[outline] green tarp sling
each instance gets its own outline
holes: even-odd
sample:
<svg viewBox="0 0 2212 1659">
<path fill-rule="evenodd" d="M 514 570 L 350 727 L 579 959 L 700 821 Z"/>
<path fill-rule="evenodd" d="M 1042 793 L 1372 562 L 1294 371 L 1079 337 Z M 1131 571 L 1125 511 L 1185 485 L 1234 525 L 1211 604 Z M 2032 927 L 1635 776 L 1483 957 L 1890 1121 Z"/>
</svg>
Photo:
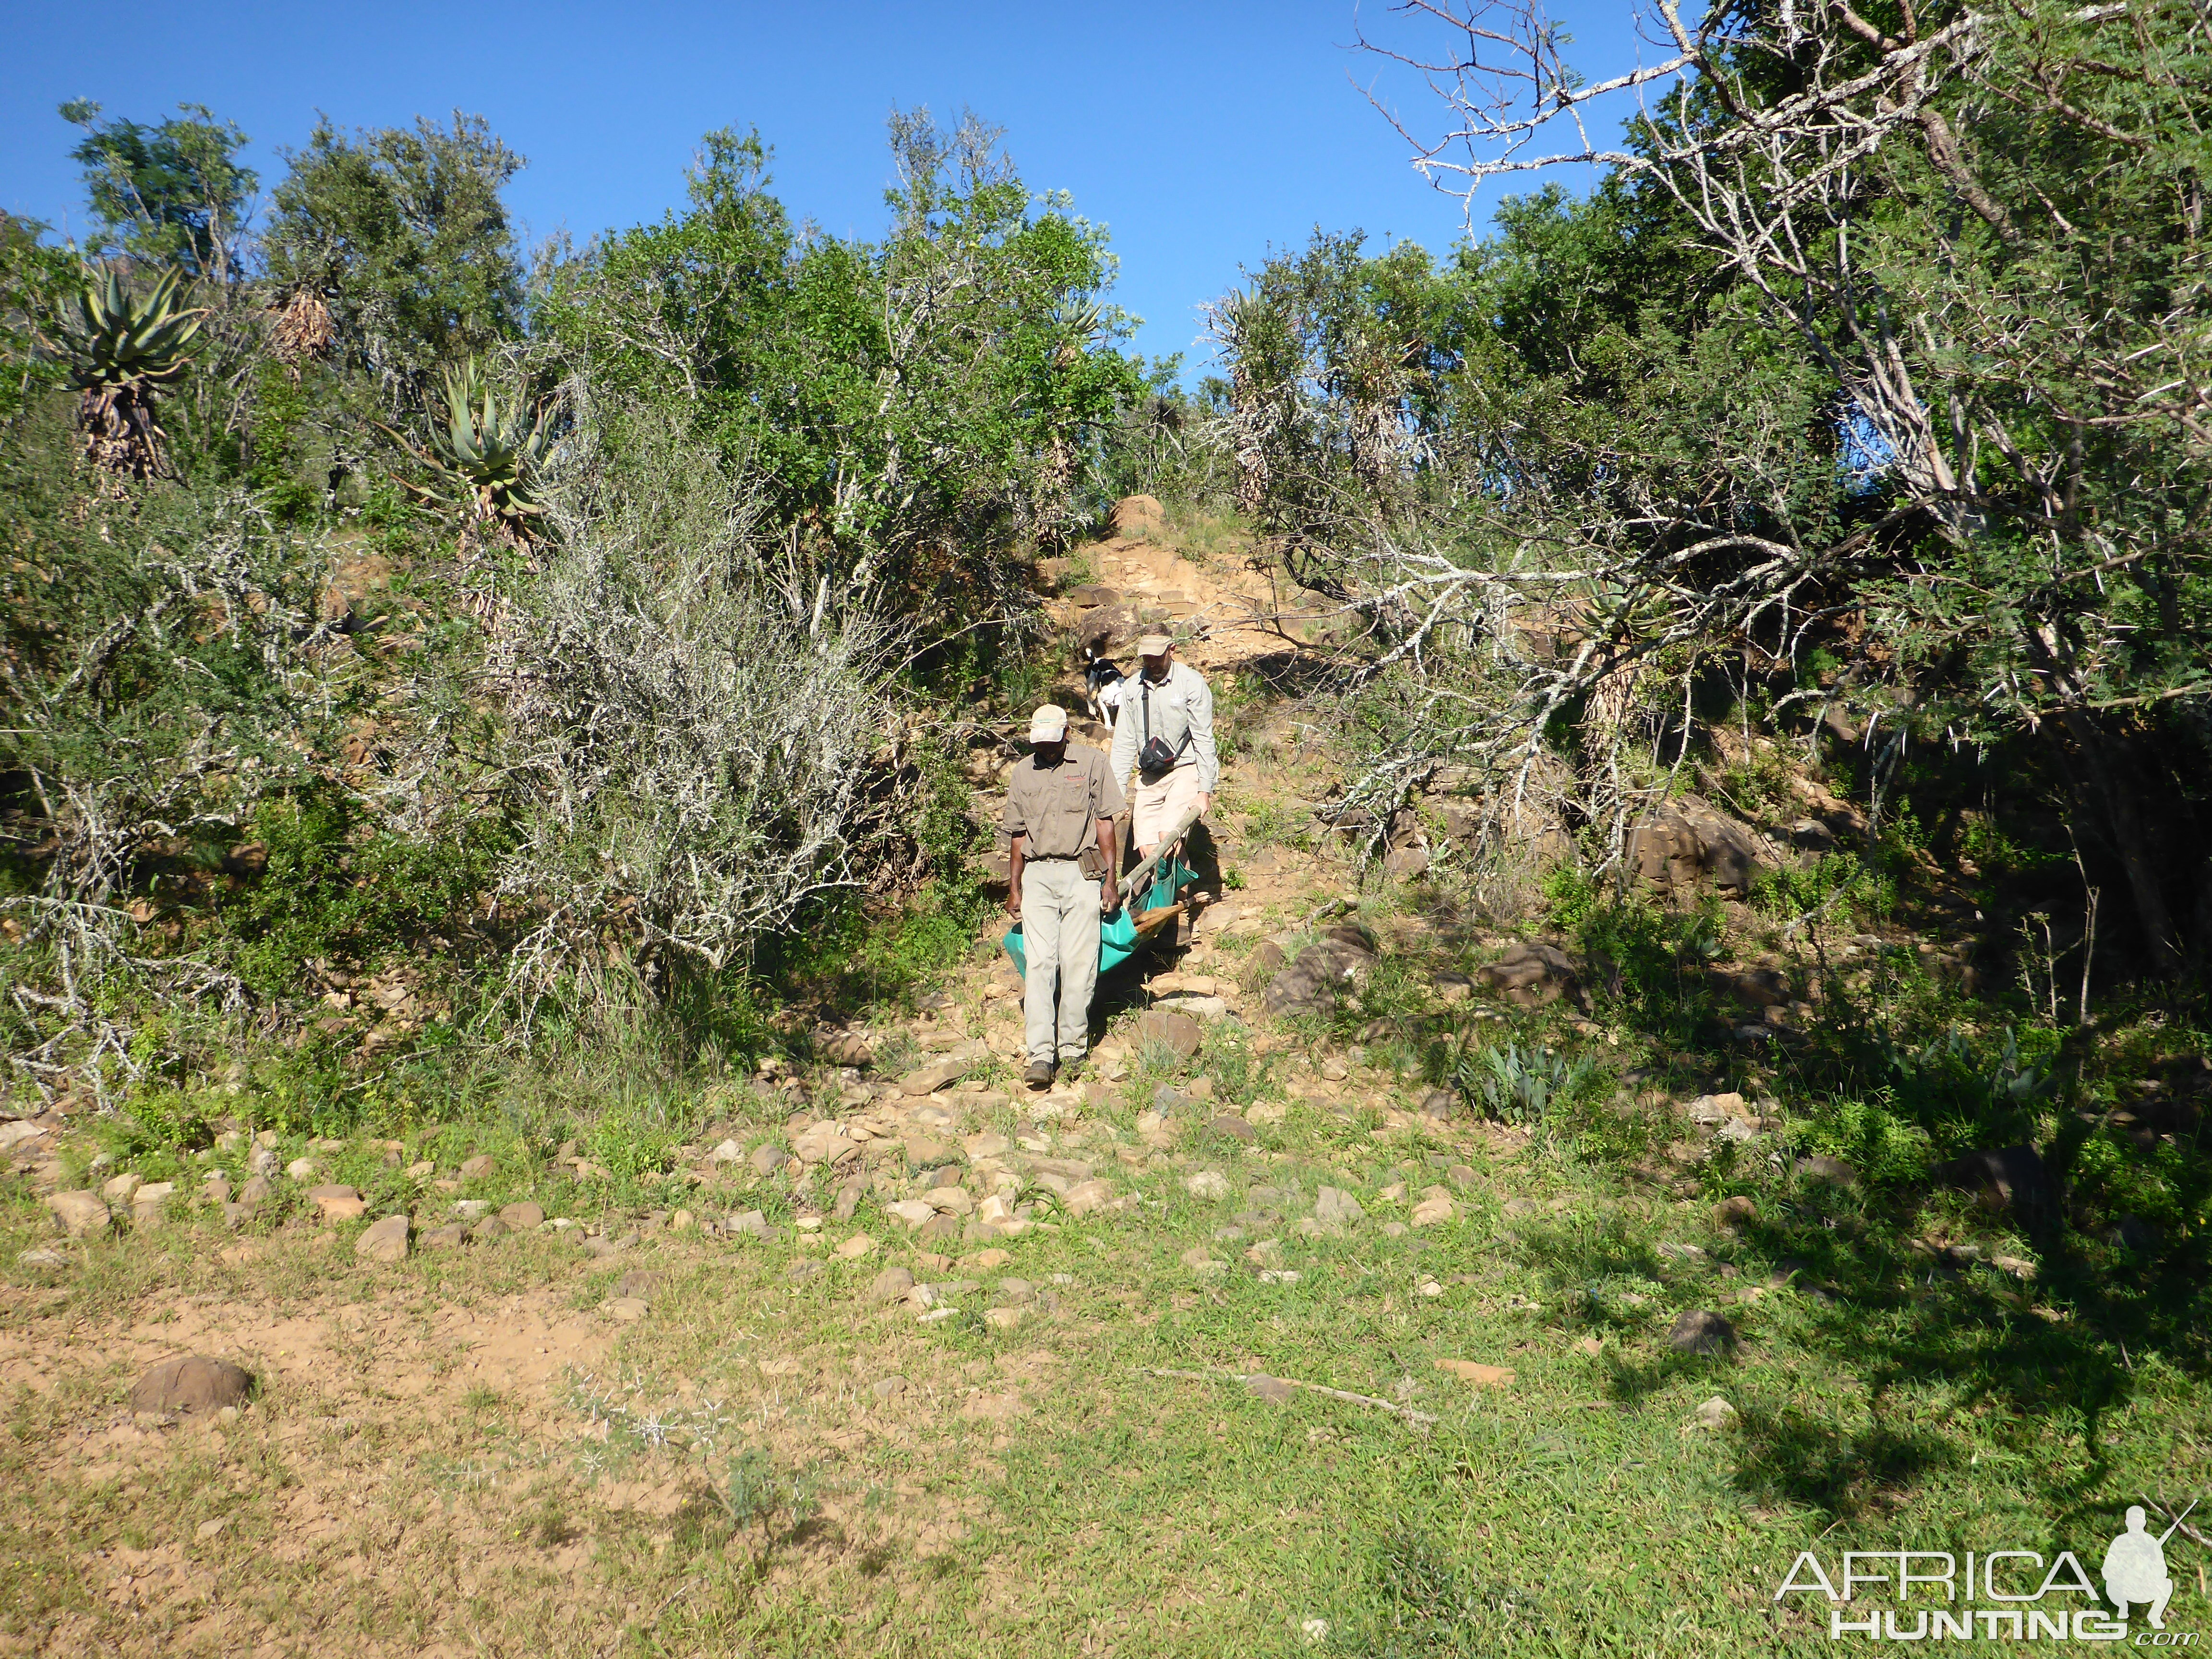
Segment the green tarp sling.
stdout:
<svg viewBox="0 0 2212 1659">
<path fill-rule="evenodd" d="M 1102 974 L 1120 965 L 1134 952 L 1139 941 L 1135 919 L 1139 915 L 1174 904 L 1183 887 L 1194 878 L 1194 872 L 1177 860 L 1167 859 L 1159 863 L 1156 876 L 1140 904 L 1127 903 L 1109 916 L 1102 917 L 1099 969 Z M 1021 927 L 1018 923 L 1004 937 L 1004 946 L 1018 970 L 1026 975 L 1026 964 Z"/>
</svg>

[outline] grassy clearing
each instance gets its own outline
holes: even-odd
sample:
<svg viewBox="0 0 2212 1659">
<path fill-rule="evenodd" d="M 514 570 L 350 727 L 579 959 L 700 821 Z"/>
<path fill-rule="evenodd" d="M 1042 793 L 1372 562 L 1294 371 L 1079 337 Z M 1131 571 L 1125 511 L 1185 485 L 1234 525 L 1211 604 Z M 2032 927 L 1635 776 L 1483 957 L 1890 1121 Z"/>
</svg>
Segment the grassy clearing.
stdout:
<svg viewBox="0 0 2212 1659">
<path fill-rule="evenodd" d="M 1947 1273 L 1863 1243 L 1848 1197 L 1792 1188 L 1740 1237 L 1712 1231 L 1705 1200 L 1637 1194 L 1555 1139 L 1375 1132 L 1366 1115 L 1300 1102 L 1252 1148 L 1192 1139 L 1147 1168 L 1129 1108 L 1103 1109 L 1073 1133 L 1143 1204 L 1011 1241 L 1004 1266 L 972 1268 L 923 1257 L 872 1201 L 820 1236 L 731 1245 L 662 1232 L 606 1263 L 549 1234 L 373 1269 L 322 1229 L 298 1224 L 242 1245 L 189 1224 L 89 1247 L 62 1271 L 10 1266 L 0 1330 L 12 1359 L 2 1479 L 28 1498 L 7 1522 L 13 1591 L 0 1630 L 27 1650 L 73 1632 L 146 1651 L 339 1638 L 370 1650 L 614 1652 L 1291 1654 L 1815 1651 L 1826 1633 L 1769 1598 L 1796 1550 L 1812 1547 L 2090 1547 L 2118 1505 L 2192 1480 L 2211 1425 L 2195 1379 L 2148 1352 L 2113 1366 L 2084 1317 L 1987 1268 Z M 235 1425 L 135 1432 L 118 1401 L 147 1354 L 222 1334 L 261 1356 L 265 1393 Z M 886 1260 L 979 1285 L 941 1324 L 865 1298 Z M 1676 1312 L 1723 1308 L 1746 1340 L 1735 1359 L 1676 1357 L 1662 1340 Z M 1434 1425 L 1304 1391 L 1273 1404 L 1229 1377 L 1259 1372 L 1372 1395 L 1432 1415 Z M 1452 1220 L 1393 1237 L 1441 1163 L 1472 1170 Z M 468 1331 L 533 1322 L 582 1334 L 510 1366 Z M 586 1200 L 513 1147 L 485 1193 Z M 1340 1237 L 1297 1231 L 1322 1184 L 1353 1192 L 1369 1215 Z M 646 1319 L 618 1324 L 604 1304 L 634 1269 L 660 1274 Z M 1018 1329 L 980 1320 L 1013 1276 L 1036 1288 Z M 20 1200 L 0 1224 L 8 1261 L 45 1234 Z M 1478 1389 L 1436 1365 L 1446 1358 L 1510 1367 L 1509 1385 Z M 1227 1093 L 1253 1095 L 1249 1055 L 1204 1059 Z M 1733 1430 L 1689 1427 L 1697 1404 L 1719 1393 L 1741 1413 Z M 1229 1177 L 1229 1200 L 1194 1199 L 1182 1178 L 1202 1167 Z M 334 1158 L 339 1173 L 384 1169 L 381 1147 Z M 863 1231 L 882 1245 L 849 1263 L 829 1248 Z M 1211 1278 L 1185 1262 L 1198 1246 L 1228 1265 Z M 1014 1129 L 1012 1106 L 964 1126 Z M 287 1339 L 322 1358 L 288 1370 Z M 781 1178 L 726 1200 L 757 1204 Z M 597 1193 L 618 1226 L 623 1194 Z"/>
</svg>

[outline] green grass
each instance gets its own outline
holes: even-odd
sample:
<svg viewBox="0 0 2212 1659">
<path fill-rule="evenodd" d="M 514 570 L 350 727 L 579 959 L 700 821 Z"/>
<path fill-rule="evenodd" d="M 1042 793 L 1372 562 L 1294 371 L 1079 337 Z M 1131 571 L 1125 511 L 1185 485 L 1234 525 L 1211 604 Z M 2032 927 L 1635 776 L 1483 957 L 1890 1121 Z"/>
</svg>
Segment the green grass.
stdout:
<svg viewBox="0 0 2212 1659">
<path fill-rule="evenodd" d="M 1762 1219 L 1736 1237 L 1712 1231 L 1705 1202 L 1639 1193 L 1559 1141 L 1421 1140 L 1300 1104 L 1254 1149 L 1186 1139 L 1182 1163 L 1134 1172 L 1110 1155 L 1133 1140 L 1133 1105 L 1091 1124 L 1087 1152 L 1145 1204 L 1016 1239 L 968 1310 L 1017 1273 L 1057 1299 L 1007 1334 L 967 1316 L 927 1328 L 861 1294 L 885 1261 L 915 1257 L 873 1199 L 853 1222 L 884 1248 L 793 1286 L 799 1240 L 730 1245 L 665 1235 L 605 1266 L 547 1237 L 369 1270 L 309 1232 L 273 1236 L 252 1269 L 223 1263 L 204 1224 L 93 1246 L 55 1293 L 11 1266 L 3 1328 L 16 1341 L 54 1343 L 82 1316 L 113 1322 L 210 1292 L 310 1318 L 412 1304 L 499 1312 L 536 1296 L 591 1313 L 633 1265 L 662 1273 L 647 1320 L 618 1328 L 592 1381 L 517 1391 L 450 1370 L 420 1401 L 311 1397 L 277 1377 L 265 1405 L 274 1427 L 368 1413 L 365 1443 L 282 1434 L 285 1458 L 226 1486 L 189 1438 L 125 1506 L 53 1478 L 52 1449 L 111 1413 L 123 1378 L 15 1399 L 0 1477 L 38 1498 L 6 1540 L 24 1576 L 6 1623 L 104 1613 L 88 1552 L 130 1539 L 184 1548 L 207 1513 L 232 1517 L 211 1555 L 242 1585 L 257 1548 L 279 1538 L 286 1483 L 345 1480 L 362 1509 L 318 1554 L 270 1571 L 243 1604 L 251 1626 L 281 1641 L 308 1628 L 455 1633 L 551 1653 L 702 1651 L 1259 1655 L 1723 1654 L 1828 1650 L 1807 1603 L 1776 1609 L 1771 1592 L 1800 1548 L 2096 1547 L 2124 1503 L 2188 1486 L 2211 1429 L 2192 1344 L 2179 1334 L 2120 1352 L 2095 1300 L 2095 1274 L 2056 1259 L 2028 1285 L 1984 1267 L 1941 1276 L 1868 1220 L 1868 1200 L 1753 1175 Z M 392 1526 L 448 1562 L 424 1583 L 373 1547 L 361 1589 L 316 1599 L 312 1577 Z M 1676 1357 L 1662 1339 L 1678 1311 L 1720 1307 L 1746 1339 L 1733 1359 Z M 1451 1222 L 1389 1237 L 1437 1171 L 1430 1156 L 1478 1170 Z M 1231 1103 L 1269 1087 L 1272 1066 L 1224 1034 L 1196 1062 Z M 1344 1237 L 1306 1237 L 1290 1224 L 1322 1183 L 1355 1191 L 1369 1218 Z M 1230 1378 L 1256 1371 L 1382 1398 L 1434 1417 L 1433 1425 L 1304 1391 L 1273 1404 Z M 5 1261 L 40 1233 L 40 1217 L 21 1198 L 0 1212 Z M 1509 1387 L 1475 1389 L 1435 1364 L 1448 1358 L 1511 1367 Z M 1263 1285 L 1241 1252 L 1264 1236 L 1300 1280 Z M 1732 1431 L 1686 1427 L 1698 1402 L 1719 1393 L 1741 1413 Z M 1274 1220 L 1236 1221 L 1258 1186 L 1298 1193 Z M 1230 1176 L 1228 1201 L 1193 1199 L 1180 1178 L 1200 1166 Z M 1231 1265 L 1206 1279 L 1181 1260 L 1197 1243 Z M 879 1407 L 871 1385 L 896 1373 L 908 1392 Z M 530 1178 L 504 1151 L 495 1191 Z M 503 1144 L 448 1125 L 439 1145 Z M 1765 1288 L 1787 1262 L 1805 1264 L 1794 1289 Z M 343 1172 L 383 1156 L 366 1146 L 334 1159 Z"/>
</svg>

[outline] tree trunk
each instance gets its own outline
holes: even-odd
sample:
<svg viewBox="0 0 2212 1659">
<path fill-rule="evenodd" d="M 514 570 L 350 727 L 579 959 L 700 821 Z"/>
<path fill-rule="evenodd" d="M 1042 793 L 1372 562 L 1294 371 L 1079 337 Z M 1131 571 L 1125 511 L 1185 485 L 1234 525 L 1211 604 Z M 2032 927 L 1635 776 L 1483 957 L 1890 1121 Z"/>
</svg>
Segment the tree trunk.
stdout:
<svg viewBox="0 0 2212 1659">
<path fill-rule="evenodd" d="M 2153 965 L 2160 975 L 2172 981 L 2185 973 L 2185 957 L 2142 819 L 2139 794 L 2114 768 L 2115 743 L 2088 712 L 2072 708 L 2064 713 L 2064 723 L 2080 753 L 2084 793 L 2092 793 L 2123 867 Z"/>
</svg>

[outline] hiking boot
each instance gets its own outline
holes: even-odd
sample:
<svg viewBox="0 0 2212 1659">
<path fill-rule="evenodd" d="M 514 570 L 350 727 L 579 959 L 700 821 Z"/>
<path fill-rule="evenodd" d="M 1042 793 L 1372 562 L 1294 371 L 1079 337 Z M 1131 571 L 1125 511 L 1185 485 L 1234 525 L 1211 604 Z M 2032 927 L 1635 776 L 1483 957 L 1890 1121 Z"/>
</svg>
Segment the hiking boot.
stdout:
<svg viewBox="0 0 2212 1659">
<path fill-rule="evenodd" d="M 1038 1060 L 1031 1063 L 1025 1073 L 1024 1080 L 1026 1087 L 1033 1091 L 1042 1091 L 1049 1088 L 1054 1081 L 1054 1067 L 1049 1060 Z"/>
<path fill-rule="evenodd" d="M 1060 1077 L 1063 1082 L 1071 1084 L 1079 1080 L 1085 1064 L 1085 1058 L 1080 1056 L 1061 1060 L 1059 1066 Z"/>
</svg>

